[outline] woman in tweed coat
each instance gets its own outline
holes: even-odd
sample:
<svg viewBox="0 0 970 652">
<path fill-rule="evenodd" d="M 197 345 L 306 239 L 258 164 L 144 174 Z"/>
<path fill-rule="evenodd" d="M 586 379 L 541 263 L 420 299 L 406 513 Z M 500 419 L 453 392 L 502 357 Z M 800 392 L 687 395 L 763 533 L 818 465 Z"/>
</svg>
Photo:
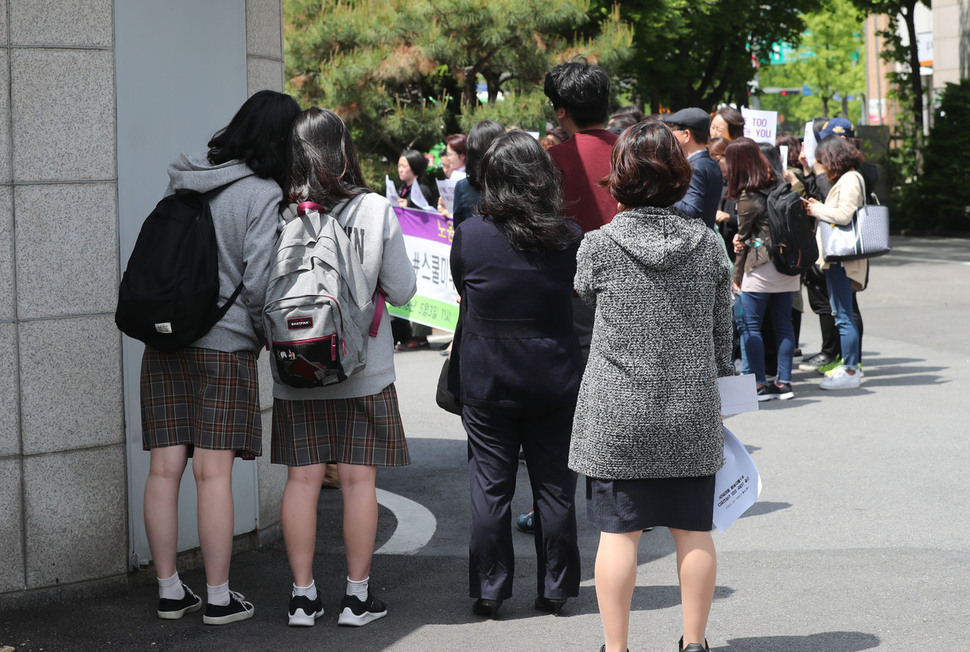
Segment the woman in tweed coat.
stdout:
<svg viewBox="0 0 970 652">
<path fill-rule="evenodd" d="M 575 290 L 596 311 L 589 362 L 582 381 L 574 422 L 569 467 L 587 476 L 587 516 L 601 531 L 595 571 L 597 596 L 606 638 L 605 652 L 626 651 L 632 593 L 636 578 L 638 541 L 644 527 L 668 526 L 676 543 L 685 628 L 681 648 L 694 652 L 707 649 L 704 634 L 715 587 L 716 559 L 711 533 L 715 474 L 722 464 L 723 434 L 716 378 L 733 374 L 730 359 L 732 341 L 730 266 L 715 232 L 669 207 L 685 195 L 692 172 L 670 129 L 660 122 L 644 122 L 626 130 L 612 152 L 612 170 L 605 184 L 620 204 L 613 222 L 586 235 L 578 254 Z"/>
</svg>

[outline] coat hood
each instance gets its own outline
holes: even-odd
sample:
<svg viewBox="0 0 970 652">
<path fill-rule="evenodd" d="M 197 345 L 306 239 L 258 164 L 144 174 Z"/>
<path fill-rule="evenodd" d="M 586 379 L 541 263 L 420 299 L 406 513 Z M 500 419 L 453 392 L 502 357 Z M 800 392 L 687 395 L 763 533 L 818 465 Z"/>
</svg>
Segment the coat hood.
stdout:
<svg viewBox="0 0 970 652">
<path fill-rule="evenodd" d="M 639 207 L 617 214 L 610 223 L 601 228 L 605 235 L 611 239 L 626 252 L 628 256 L 646 268 L 662 270 L 677 266 L 700 245 L 708 229 L 702 221 L 689 218 L 672 208 Z"/>
<path fill-rule="evenodd" d="M 203 151 L 190 154 L 182 153 L 168 168 L 169 179 L 168 194 L 180 189 L 192 190 L 199 192 L 207 192 L 218 187 L 255 174 L 243 161 L 233 160 L 217 165 L 212 165 L 207 158 L 207 152 Z"/>
</svg>

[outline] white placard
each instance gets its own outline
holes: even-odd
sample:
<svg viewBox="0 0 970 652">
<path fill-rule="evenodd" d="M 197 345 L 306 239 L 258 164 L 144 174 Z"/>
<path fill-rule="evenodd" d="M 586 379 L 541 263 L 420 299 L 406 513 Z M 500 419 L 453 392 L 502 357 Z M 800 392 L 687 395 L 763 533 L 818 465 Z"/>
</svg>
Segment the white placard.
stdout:
<svg viewBox="0 0 970 652">
<path fill-rule="evenodd" d="M 777 111 L 753 110 L 743 106 L 741 110 L 744 121 L 744 136 L 748 137 L 758 142 L 766 142 L 774 145 L 776 140 L 777 126 Z"/>
<path fill-rule="evenodd" d="M 815 153 L 817 146 L 817 142 L 815 137 L 814 126 L 814 122 L 807 122 L 804 129 L 803 144 L 803 151 L 807 160 L 808 166 L 810 169 L 814 165 L 815 157 Z"/>
<path fill-rule="evenodd" d="M 719 531 L 723 532 L 751 507 L 760 495 L 762 486 L 759 472 L 750 455 L 739 440 L 725 427 L 724 432 L 724 464 L 715 476 L 715 493 L 713 522 Z"/>
<path fill-rule="evenodd" d="M 393 206 L 399 206 L 398 202 L 400 198 L 395 185 L 390 178 L 389 175 L 385 175 L 386 193 L 386 197 Z"/>
<path fill-rule="evenodd" d="M 785 145 L 779 145 L 778 148 L 783 170 L 785 171 L 788 169 L 788 165 L 789 147 Z"/>
<path fill-rule="evenodd" d="M 445 208 L 449 214 L 453 213 L 453 207 L 455 187 L 459 178 L 455 178 L 457 172 L 453 172 L 451 178 L 443 180 L 436 180 L 438 191 Z"/>
<path fill-rule="evenodd" d="M 756 381 L 754 374 L 747 374 L 736 376 L 726 376 L 717 379 L 721 403 L 721 414 L 725 416 L 750 411 L 758 411 L 759 407 L 757 397 Z"/>
</svg>

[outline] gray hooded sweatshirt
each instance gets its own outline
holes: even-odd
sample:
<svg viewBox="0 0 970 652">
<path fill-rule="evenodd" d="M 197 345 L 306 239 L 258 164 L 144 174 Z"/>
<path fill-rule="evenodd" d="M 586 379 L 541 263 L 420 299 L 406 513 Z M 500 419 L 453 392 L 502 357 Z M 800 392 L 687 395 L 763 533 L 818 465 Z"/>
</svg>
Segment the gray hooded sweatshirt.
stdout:
<svg viewBox="0 0 970 652">
<path fill-rule="evenodd" d="M 675 210 L 643 207 L 619 213 L 609 224 L 586 234 L 577 255 L 576 293 L 596 311 L 590 355 L 581 385 L 572 434 L 569 467 L 590 477 L 602 479 L 637 479 L 705 476 L 715 474 L 722 464 L 723 437 L 717 377 L 733 375 L 731 363 L 732 327 L 730 265 L 716 234 L 701 221 L 687 218 Z"/>
<path fill-rule="evenodd" d="M 274 179 L 261 179 L 243 162 L 237 160 L 218 165 L 211 165 L 204 151 L 189 155 L 182 153 L 168 168 L 170 181 L 165 195 L 173 194 L 178 188 L 206 192 L 230 182 L 234 183 L 218 193 L 210 202 L 217 243 L 220 284 L 220 305 L 224 305 L 242 280 L 243 290 L 221 320 L 204 336 L 190 346 L 226 352 L 251 351 L 257 354 L 263 345 L 261 313 L 263 308 L 269 267 L 274 249 L 283 191 Z"/>
</svg>

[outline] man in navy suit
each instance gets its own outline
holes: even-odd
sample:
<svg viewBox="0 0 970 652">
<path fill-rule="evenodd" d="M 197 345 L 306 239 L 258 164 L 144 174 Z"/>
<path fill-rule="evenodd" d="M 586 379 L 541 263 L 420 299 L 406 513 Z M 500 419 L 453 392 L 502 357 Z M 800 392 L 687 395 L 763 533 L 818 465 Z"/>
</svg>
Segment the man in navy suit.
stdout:
<svg viewBox="0 0 970 652">
<path fill-rule="evenodd" d="M 715 228 L 715 217 L 721 197 L 723 181 L 720 165 L 710 157 L 706 146 L 708 141 L 710 125 L 710 117 L 703 109 L 691 107 L 664 116 L 663 120 L 673 132 L 692 167 L 693 175 L 685 198 L 673 206 L 689 217 L 700 219 L 710 228 Z"/>
</svg>

